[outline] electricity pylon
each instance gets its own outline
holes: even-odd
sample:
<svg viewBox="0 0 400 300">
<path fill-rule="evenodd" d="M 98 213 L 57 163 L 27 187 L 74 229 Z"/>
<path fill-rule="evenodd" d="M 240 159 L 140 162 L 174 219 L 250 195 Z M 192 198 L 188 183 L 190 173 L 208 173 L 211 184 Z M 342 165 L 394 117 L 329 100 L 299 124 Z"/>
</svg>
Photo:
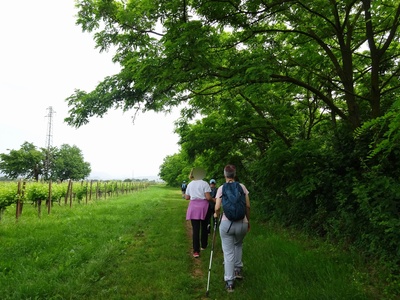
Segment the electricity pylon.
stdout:
<svg viewBox="0 0 400 300">
<path fill-rule="evenodd" d="M 53 115 L 55 112 L 52 107 L 52 106 L 47 107 L 48 113 L 46 116 L 48 119 L 47 129 L 46 134 L 46 143 L 45 141 L 46 147 L 46 157 L 44 171 L 44 175 L 46 180 L 48 180 L 50 176 L 49 175 L 50 167 L 52 158 L 51 155 L 51 151 L 53 140 Z"/>
</svg>

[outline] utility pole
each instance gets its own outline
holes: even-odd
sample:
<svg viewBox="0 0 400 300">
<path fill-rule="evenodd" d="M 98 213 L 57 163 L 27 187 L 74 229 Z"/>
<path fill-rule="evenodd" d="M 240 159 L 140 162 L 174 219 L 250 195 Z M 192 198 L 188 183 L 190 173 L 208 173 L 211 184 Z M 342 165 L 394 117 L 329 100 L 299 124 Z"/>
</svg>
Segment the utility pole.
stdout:
<svg viewBox="0 0 400 300">
<path fill-rule="evenodd" d="M 48 180 L 50 167 L 52 157 L 51 156 L 51 151 L 53 140 L 53 115 L 55 112 L 52 107 L 52 106 L 47 107 L 48 113 L 46 116 L 48 119 L 47 129 L 46 134 L 46 143 L 45 141 L 47 152 L 46 150 L 45 172 L 45 176 Z"/>
</svg>

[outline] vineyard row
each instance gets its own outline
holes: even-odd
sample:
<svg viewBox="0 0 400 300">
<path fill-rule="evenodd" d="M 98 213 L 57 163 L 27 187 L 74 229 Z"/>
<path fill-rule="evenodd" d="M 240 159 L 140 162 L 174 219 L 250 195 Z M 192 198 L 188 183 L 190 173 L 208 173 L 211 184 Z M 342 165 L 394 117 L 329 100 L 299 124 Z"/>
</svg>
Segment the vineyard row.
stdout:
<svg viewBox="0 0 400 300">
<path fill-rule="evenodd" d="M 103 199 L 144 189 L 150 184 L 147 182 L 132 182 L 110 181 L 106 182 L 94 181 L 85 181 L 75 182 L 71 181 L 60 183 L 47 182 L 49 183 L 20 181 L 16 182 L 0 182 L 0 220 L 5 209 L 9 206 L 16 204 L 16 218 L 18 219 L 22 212 L 23 204 L 29 202 L 35 204 L 38 208 L 39 218 L 41 214 L 41 207 L 42 201 L 45 201 L 49 214 L 54 202 L 63 203 L 72 207 L 72 203 L 76 201 L 80 203 L 84 201 L 86 203 L 92 200 Z"/>
</svg>

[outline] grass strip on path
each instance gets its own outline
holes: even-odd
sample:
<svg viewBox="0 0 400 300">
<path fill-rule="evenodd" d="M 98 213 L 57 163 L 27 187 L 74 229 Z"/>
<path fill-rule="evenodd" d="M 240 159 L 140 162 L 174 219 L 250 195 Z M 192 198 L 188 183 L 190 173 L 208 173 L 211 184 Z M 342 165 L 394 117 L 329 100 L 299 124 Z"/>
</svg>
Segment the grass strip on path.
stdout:
<svg viewBox="0 0 400 300">
<path fill-rule="evenodd" d="M 0 299 L 205 299 L 211 243 L 209 248 L 201 253 L 201 257 L 197 259 L 192 258 L 190 227 L 185 219 L 185 214 L 188 203 L 181 198 L 180 190 L 154 185 L 143 191 L 110 199 L 70 207 L 56 205 L 49 216 L 44 214 L 40 220 L 32 207 L 25 205 L 23 214 L 17 224 L 12 217 L 12 208 L 6 213 L 0 226 Z M 322 245 L 301 241 L 253 220 L 252 228 L 245 241 L 244 247 L 245 279 L 237 284 L 234 294 L 228 294 L 224 291 L 223 272 L 223 259 L 219 234 L 217 236 L 211 271 L 209 299 L 375 299 L 367 293 L 368 289 L 359 279 L 357 265 L 353 258 Z"/>
</svg>

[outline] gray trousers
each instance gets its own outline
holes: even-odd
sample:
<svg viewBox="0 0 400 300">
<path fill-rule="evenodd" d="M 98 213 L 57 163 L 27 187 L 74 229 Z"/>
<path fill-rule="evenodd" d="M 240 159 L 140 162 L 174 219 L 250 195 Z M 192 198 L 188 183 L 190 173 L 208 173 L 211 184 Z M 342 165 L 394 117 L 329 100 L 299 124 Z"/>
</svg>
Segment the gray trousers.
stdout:
<svg viewBox="0 0 400 300">
<path fill-rule="evenodd" d="M 243 267 L 242 257 L 243 241 L 248 229 L 248 224 L 241 221 L 233 222 L 227 220 L 221 221 L 220 228 L 220 233 L 224 258 L 224 281 L 233 281 L 235 278 L 234 271 Z"/>
</svg>

